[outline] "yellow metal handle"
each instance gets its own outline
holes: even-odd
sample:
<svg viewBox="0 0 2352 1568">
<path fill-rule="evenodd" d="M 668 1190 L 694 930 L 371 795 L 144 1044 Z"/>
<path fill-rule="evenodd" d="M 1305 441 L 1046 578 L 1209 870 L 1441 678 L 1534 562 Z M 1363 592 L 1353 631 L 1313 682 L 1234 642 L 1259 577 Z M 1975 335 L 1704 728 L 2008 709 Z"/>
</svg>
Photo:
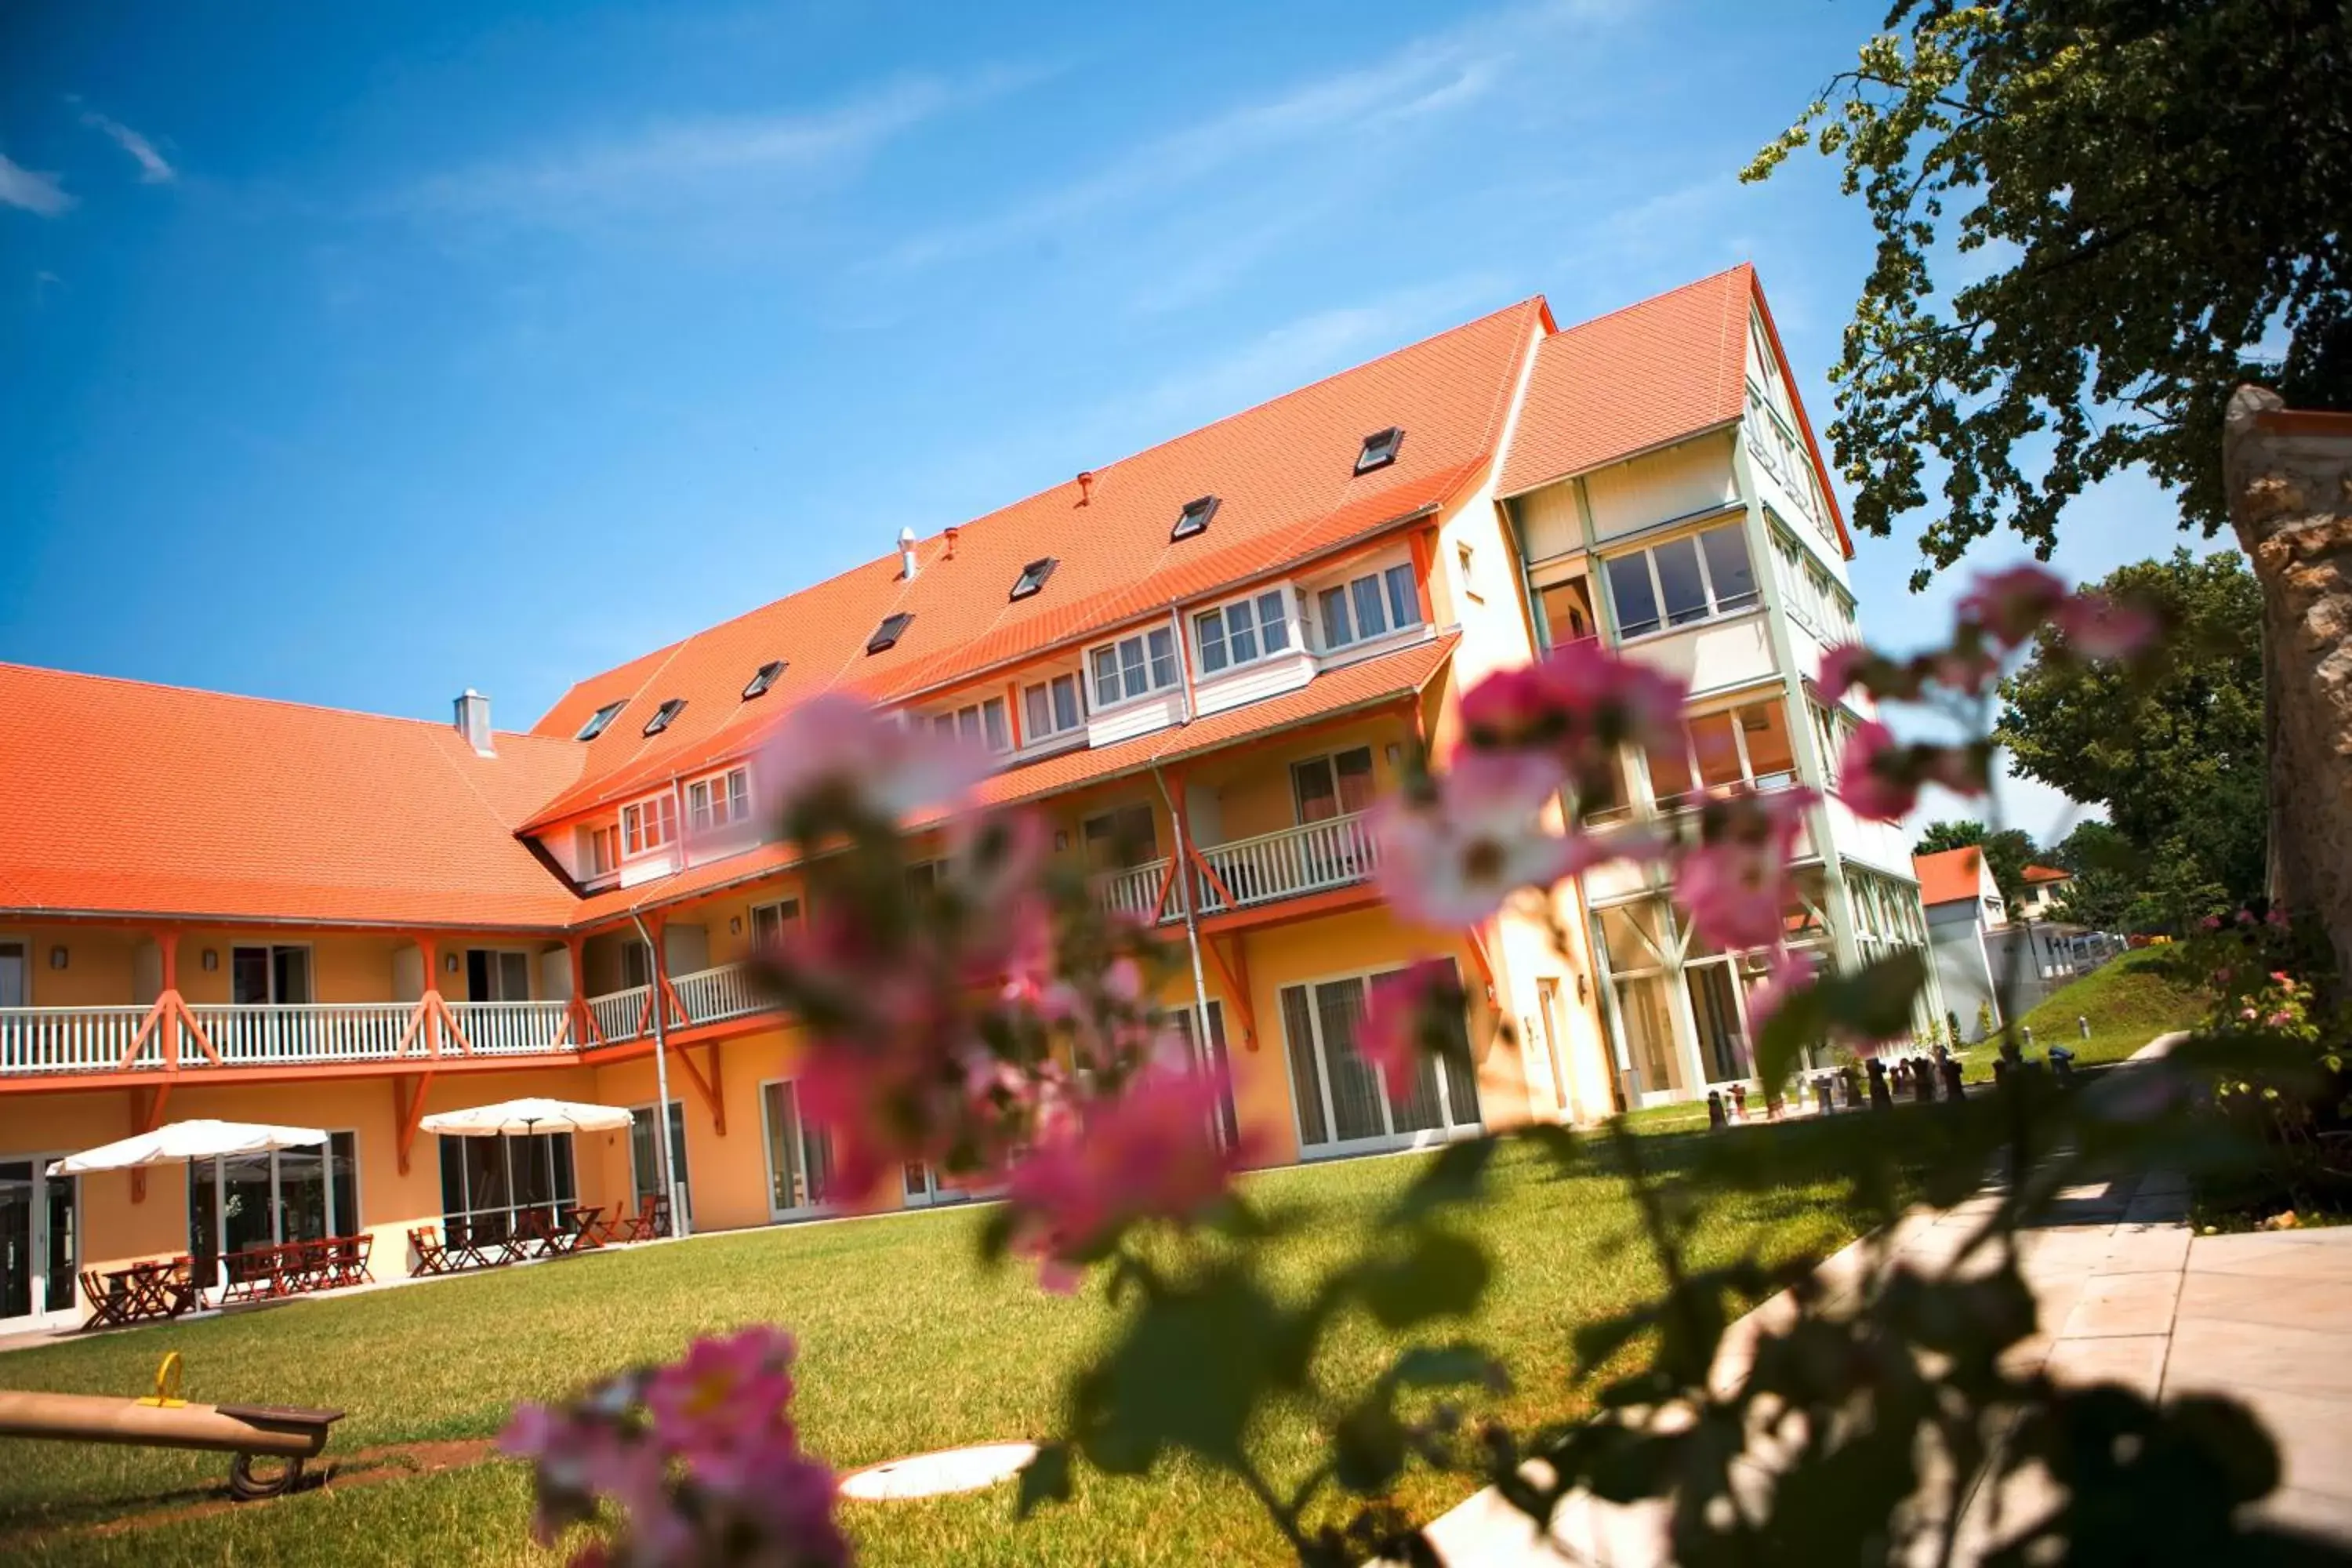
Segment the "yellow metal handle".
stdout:
<svg viewBox="0 0 2352 1568">
<path fill-rule="evenodd" d="M 153 1395 L 136 1401 L 142 1405 L 163 1408 L 184 1407 L 186 1402 L 181 1397 L 182 1381 L 182 1360 L 178 1352 L 166 1352 L 155 1374 Z"/>
</svg>

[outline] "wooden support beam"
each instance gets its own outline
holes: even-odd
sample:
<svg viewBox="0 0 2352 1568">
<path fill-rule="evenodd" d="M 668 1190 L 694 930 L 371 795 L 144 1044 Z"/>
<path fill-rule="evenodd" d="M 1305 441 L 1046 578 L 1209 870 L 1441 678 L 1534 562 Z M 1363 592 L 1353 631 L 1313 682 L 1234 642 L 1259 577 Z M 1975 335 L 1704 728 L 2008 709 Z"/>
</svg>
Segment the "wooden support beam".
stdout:
<svg viewBox="0 0 2352 1568">
<path fill-rule="evenodd" d="M 1253 997 L 1249 990 L 1246 961 L 1240 938 L 1234 940 L 1232 959 L 1228 959 L 1223 945 L 1205 936 L 1201 943 L 1210 954 L 1224 984 L 1226 1001 L 1238 1018 L 1244 1048 L 1255 1052 L 1259 1049 Z"/>
<path fill-rule="evenodd" d="M 1482 932 L 1475 927 L 1465 931 L 1465 938 L 1475 963 L 1484 980 L 1486 998 L 1490 1007 L 1496 1004 L 1496 973 Z"/>
<path fill-rule="evenodd" d="M 410 1173 L 413 1145 L 418 1133 L 425 1097 L 433 1075 L 429 1070 L 421 1074 L 395 1076 L 392 1081 L 396 1132 L 397 1167 L 399 1173 L 405 1175 Z"/>
</svg>

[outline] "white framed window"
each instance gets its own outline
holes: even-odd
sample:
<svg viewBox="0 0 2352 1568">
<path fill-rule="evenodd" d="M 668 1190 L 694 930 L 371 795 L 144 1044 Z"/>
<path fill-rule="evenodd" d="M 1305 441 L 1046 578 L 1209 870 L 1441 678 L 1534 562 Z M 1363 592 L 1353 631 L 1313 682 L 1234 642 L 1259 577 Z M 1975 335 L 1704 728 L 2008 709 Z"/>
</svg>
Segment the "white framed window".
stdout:
<svg viewBox="0 0 2352 1568">
<path fill-rule="evenodd" d="M 1660 807 L 1671 809 L 1707 795 L 1739 788 L 1772 789 L 1796 782 L 1795 760 L 1785 703 L 1779 697 L 1686 717 L 1680 733 L 1651 743 L 1646 750 L 1653 796 Z"/>
<path fill-rule="evenodd" d="M 618 826 L 608 823 L 598 826 L 581 826 L 575 830 L 575 862 L 580 879 L 584 881 L 613 874 L 618 864 Z"/>
<path fill-rule="evenodd" d="M 1286 593 L 1276 587 L 1195 614 L 1192 619 L 1202 676 L 1210 676 L 1289 650 L 1293 644 Z"/>
<path fill-rule="evenodd" d="M 254 1247 L 355 1236 L 362 1227 L 355 1131 L 331 1129 L 328 1144 L 191 1162 L 187 1167 L 188 1233 L 198 1279 L 208 1287 L 222 1282 L 217 1261 L 224 1255 Z M 505 1140 L 443 1139 L 444 1166 L 448 1164 L 447 1149 L 454 1144 L 496 1144 Z"/>
<path fill-rule="evenodd" d="M 1095 710 L 1099 711 L 1177 686 L 1180 677 L 1171 628 L 1160 626 L 1089 650 L 1088 659 Z"/>
<path fill-rule="evenodd" d="M 787 931 L 797 929 L 802 918 L 802 905 L 799 898 L 786 898 L 751 907 L 750 911 L 751 931 L 754 946 L 764 949 L 781 941 Z"/>
<path fill-rule="evenodd" d="M 1004 752 L 1013 749 L 1005 700 L 1002 698 L 991 698 L 930 715 L 929 722 L 936 732 L 982 743 L 991 752 Z"/>
<path fill-rule="evenodd" d="M 1607 559 L 1604 564 L 1621 639 L 1631 639 L 1748 609 L 1759 603 L 1759 591 L 1742 522 L 1731 522 Z"/>
<path fill-rule="evenodd" d="M 690 830 L 698 834 L 749 819 L 751 813 L 748 767 L 738 767 L 719 775 L 688 784 L 688 817 Z"/>
<path fill-rule="evenodd" d="M 1319 591 L 1317 596 L 1318 624 L 1325 650 L 1331 650 L 1423 625 L 1423 617 L 1412 564 L 1399 563 Z"/>
<path fill-rule="evenodd" d="M 1081 729 L 1086 720 L 1076 676 L 1066 674 L 1025 685 L 1023 694 L 1024 742 L 1029 745 Z"/>
<path fill-rule="evenodd" d="M 622 842 L 625 859 L 657 850 L 676 838 L 677 828 L 675 795 L 667 793 L 624 806 L 621 816 Z"/>
</svg>

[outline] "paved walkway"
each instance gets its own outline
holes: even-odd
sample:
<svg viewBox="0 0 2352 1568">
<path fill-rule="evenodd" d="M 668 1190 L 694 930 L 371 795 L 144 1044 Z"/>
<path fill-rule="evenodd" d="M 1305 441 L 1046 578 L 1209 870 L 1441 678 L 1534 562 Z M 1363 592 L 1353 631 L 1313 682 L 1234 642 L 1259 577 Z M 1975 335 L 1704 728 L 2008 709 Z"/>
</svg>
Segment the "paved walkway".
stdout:
<svg viewBox="0 0 2352 1568">
<path fill-rule="evenodd" d="M 2249 1405 L 2270 1430 L 2284 1459 L 2283 1487 L 2258 1507 L 2265 1519 L 2352 1542 L 2352 1227 L 2198 1237 L 2184 1222 L 2188 1193 L 2179 1179 L 2161 1175 L 2064 1193 L 2049 1222 L 2021 1238 L 2021 1268 L 2037 1299 L 2042 1332 L 2014 1348 L 2013 1362 L 2074 1383 L 2118 1382 L 2161 1399 L 2198 1391 L 2226 1394 Z M 1667 1562 L 1664 1505 L 1616 1506 L 1576 1495 L 1560 1509 L 1548 1542 L 1489 1488 L 1433 1522 L 1427 1533 L 1446 1563 L 1536 1567 L 1568 1563 L 1650 1568 Z M 1950 1258 L 1996 1199 L 1982 1195 L 1945 1213 L 1918 1213 L 1901 1222 L 1893 1239 L 1897 1252 L 1920 1262 Z M 1745 1375 L 1756 1338 L 1794 1310 L 1785 1295 L 1753 1310 L 1727 1332 L 1715 1372 L 1716 1386 L 1727 1390 Z M 2047 1483 L 2020 1476 L 1999 1500 L 2004 1536 L 2048 1501 Z M 1832 1303 L 1862 1284 L 1867 1257 L 1858 1242 L 1822 1266 Z M 1993 1499 L 1979 1495 L 1964 1517 L 1959 1562 L 1972 1562 L 1990 1537 Z"/>
</svg>

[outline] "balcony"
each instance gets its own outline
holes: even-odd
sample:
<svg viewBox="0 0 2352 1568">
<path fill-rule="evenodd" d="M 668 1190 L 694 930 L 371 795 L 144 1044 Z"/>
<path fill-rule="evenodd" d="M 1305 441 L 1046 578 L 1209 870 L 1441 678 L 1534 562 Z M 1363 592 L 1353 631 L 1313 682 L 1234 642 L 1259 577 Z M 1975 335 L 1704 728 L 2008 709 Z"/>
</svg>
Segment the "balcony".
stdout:
<svg viewBox="0 0 2352 1568">
<path fill-rule="evenodd" d="M 750 966 L 740 962 L 672 977 L 671 989 L 687 1020 L 681 1024 L 673 1016 L 668 1027 L 676 1029 L 715 1024 L 770 1011 L 774 1005 L 761 990 Z M 651 986 L 640 985 L 588 999 L 588 1005 L 602 1043 L 612 1046 L 652 1036 Z"/>
<path fill-rule="evenodd" d="M 1197 910 L 1205 917 L 1365 883 L 1378 868 L 1378 845 L 1360 812 L 1201 848 L 1189 876 L 1171 879 L 1169 859 L 1160 859 L 1098 878 L 1096 894 L 1108 910 L 1162 922 L 1181 919 L 1183 896 L 1179 884 L 1197 890 Z"/>
<path fill-rule="evenodd" d="M 0 1078 L 165 1069 L 170 1062 L 197 1074 L 218 1068 L 385 1062 L 430 1057 L 434 1048 L 424 1040 L 420 1003 L 388 1002 L 258 1005 L 193 1005 L 186 1011 L 194 1027 L 146 1005 L 0 1008 Z M 475 1056 L 541 1056 L 572 1051 L 568 1004 L 562 1001 L 447 1003 L 446 1015 L 464 1042 L 457 1048 Z"/>
</svg>

